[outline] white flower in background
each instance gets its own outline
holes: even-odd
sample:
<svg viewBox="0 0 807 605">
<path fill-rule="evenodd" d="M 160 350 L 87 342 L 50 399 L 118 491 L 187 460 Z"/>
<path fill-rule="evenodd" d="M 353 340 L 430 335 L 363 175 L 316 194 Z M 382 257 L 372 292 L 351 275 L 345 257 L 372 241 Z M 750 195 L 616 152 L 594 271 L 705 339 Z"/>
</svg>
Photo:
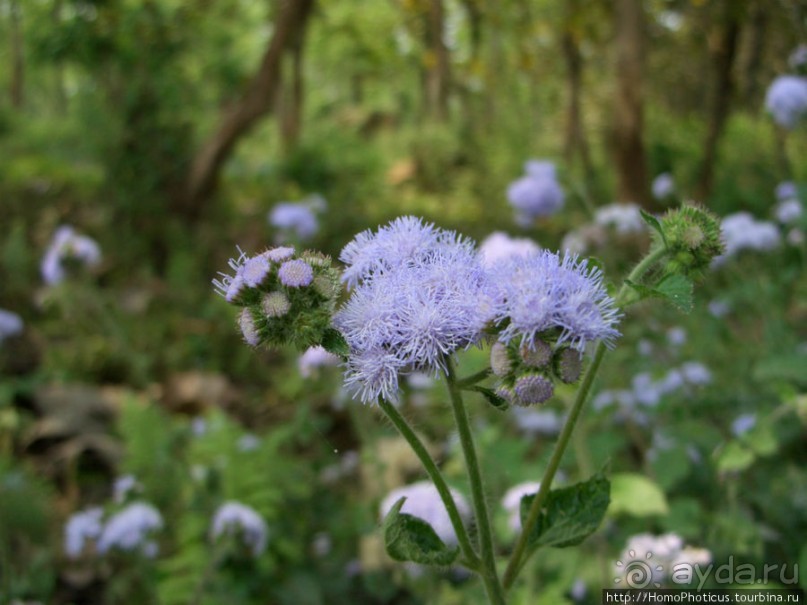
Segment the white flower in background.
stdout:
<svg viewBox="0 0 807 605">
<path fill-rule="evenodd" d="M 487 268 L 493 267 L 498 261 L 507 259 L 513 256 L 528 256 L 540 251 L 540 247 L 535 242 L 528 238 L 513 238 L 503 232 L 493 232 L 482 241 L 479 247 L 479 253 L 483 266 Z"/>
<path fill-rule="evenodd" d="M 541 434 L 546 435 L 553 435 L 559 433 L 562 425 L 562 420 L 558 414 L 552 410 L 536 410 L 532 408 L 527 408 L 514 406 L 509 412 L 514 422 L 520 431 L 526 434 L 531 435 Z"/>
<path fill-rule="evenodd" d="M 619 235 L 624 235 L 644 232 L 647 227 L 641 215 L 639 206 L 633 203 L 615 203 L 598 208 L 595 214 L 595 223 L 601 226 L 613 228 Z"/>
<path fill-rule="evenodd" d="M 113 484 L 113 499 L 115 503 L 120 504 L 124 502 L 128 494 L 133 491 L 140 488 L 140 487 L 134 475 L 128 474 L 116 478 Z"/>
<path fill-rule="evenodd" d="M 783 75 L 774 79 L 766 93 L 765 106 L 775 122 L 780 126 L 789 130 L 794 128 L 807 112 L 807 78 L 793 75 Z"/>
<path fill-rule="evenodd" d="M 319 368 L 338 365 L 340 361 L 339 357 L 329 352 L 320 345 L 316 345 L 308 348 L 298 359 L 297 364 L 300 375 L 304 378 L 310 378 L 315 375 Z"/>
<path fill-rule="evenodd" d="M 74 514 L 68 520 L 64 529 L 64 550 L 66 555 L 71 558 L 75 558 L 81 555 L 85 548 L 87 542 L 98 538 L 102 531 L 102 522 L 103 510 L 97 506 Z"/>
<path fill-rule="evenodd" d="M 221 505 L 215 513 L 210 532 L 211 538 L 214 542 L 224 535 L 233 536 L 238 536 L 249 549 L 254 557 L 260 556 L 266 548 L 268 537 L 268 529 L 264 520 L 253 508 L 234 501 L 230 501 Z"/>
<path fill-rule="evenodd" d="M 731 428 L 733 434 L 738 437 L 743 435 L 752 429 L 753 429 L 757 422 L 757 418 L 756 414 L 750 413 L 739 415 L 732 423 Z"/>
<path fill-rule="evenodd" d="M 43 279 L 47 285 L 55 285 L 63 281 L 67 276 L 67 268 L 72 264 L 91 268 L 101 263 L 101 253 L 98 244 L 92 239 L 86 236 L 80 235 L 70 226 L 61 226 L 56 231 L 41 263 L 41 271 Z"/>
<path fill-rule="evenodd" d="M 537 493 L 541 483 L 532 481 L 533 482 L 525 482 L 512 487 L 506 492 L 501 501 L 503 507 L 508 513 L 508 524 L 511 529 L 516 532 L 521 529 L 520 506 L 521 500 L 524 496 Z"/>
<path fill-rule="evenodd" d="M 673 177 L 670 173 L 665 172 L 665 173 L 660 174 L 653 180 L 651 188 L 653 195 L 656 200 L 665 200 L 673 196 L 675 192 L 675 185 Z"/>
<path fill-rule="evenodd" d="M 450 546 L 456 545 L 458 541 L 447 511 L 435 486 L 430 481 L 421 481 L 395 489 L 384 498 L 380 505 L 380 517 L 384 519 L 395 503 L 402 497 L 407 497 L 399 512 L 417 517 L 428 523 L 444 543 Z M 451 489 L 451 493 L 461 518 L 466 522 L 470 517 L 471 511 L 465 499 L 455 490 Z"/>
<path fill-rule="evenodd" d="M 781 242 L 781 235 L 776 225 L 770 222 L 757 220 L 749 213 L 742 211 L 725 216 L 721 222 L 722 235 L 725 245 L 725 253 L 716 257 L 712 262 L 713 267 L 722 266 L 731 257 L 746 249 L 765 251 L 777 248 Z"/>
<path fill-rule="evenodd" d="M 7 338 L 18 335 L 22 332 L 24 325 L 20 316 L 12 312 L 0 309 L 0 345 Z"/>
<path fill-rule="evenodd" d="M 150 558 L 157 555 L 157 544 L 150 538 L 150 534 L 163 527 L 163 520 L 158 510 L 149 504 L 141 502 L 137 502 L 129 505 L 111 517 L 105 525 L 98 541 L 97 550 L 101 553 L 105 553 L 113 549 L 117 549 L 130 552 L 139 551 Z"/>
</svg>

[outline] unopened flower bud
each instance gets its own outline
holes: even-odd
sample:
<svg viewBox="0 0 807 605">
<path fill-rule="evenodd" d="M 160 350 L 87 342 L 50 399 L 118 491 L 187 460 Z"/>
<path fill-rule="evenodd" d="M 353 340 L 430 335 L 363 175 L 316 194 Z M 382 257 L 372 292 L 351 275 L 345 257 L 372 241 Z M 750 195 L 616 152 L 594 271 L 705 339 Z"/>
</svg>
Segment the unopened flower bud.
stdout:
<svg viewBox="0 0 807 605">
<path fill-rule="evenodd" d="M 289 300 L 283 292 L 271 292 L 264 295 L 261 304 L 263 312 L 269 317 L 280 317 L 286 314 L 290 309 L 291 305 Z"/>
<path fill-rule="evenodd" d="M 551 381 L 542 375 L 536 374 L 528 374 L 518 379 L 514 387 L 515 398 L 514 403 L 521 406 L 527 406 L 544 403 L 551 398 L 554 392 L 554 387 Z"/>
<path fill-rule="evenodd" d="M 580 352 L 571 348 L 565 348 L 556 354 L 555 361 L 555 370 L 557 375 L 564 383 L 568 384 L 575 383 L 580 377 L 582 369 L 582 356 Z"/>
<path fill-rule="evenodd" d="M 497 342 L 492 345 L 491 349 L 490 360 L 491 368 L 494 374 L 501 377 L 506 376 L 512 369 L 512 362 L 510 359 L 508 350 L 506 346 L 500 342 Z"/>
<path fill-rule="evenodd" d="M 523 345 L 520 349 L 520 354 L 523 361 L 527 366 L 535 368 L 541 368 L 546 366 L 552 358 L 552 350 L 549 344 L 537 338 L 534 342 Z"/>
</svg>

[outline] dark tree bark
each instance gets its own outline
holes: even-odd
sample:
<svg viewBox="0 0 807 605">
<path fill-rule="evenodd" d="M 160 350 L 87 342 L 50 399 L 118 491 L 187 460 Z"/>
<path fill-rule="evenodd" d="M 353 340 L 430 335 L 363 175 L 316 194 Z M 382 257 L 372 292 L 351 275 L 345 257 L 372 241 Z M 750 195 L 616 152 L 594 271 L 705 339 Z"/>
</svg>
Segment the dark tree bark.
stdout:
<svg viewBox="0 0 807 605">
<path fill-rule="evenodd" d="M 750 11 L 745 39 L 743 58 L 740 69 L 742 77 L 741 93 L 746 107 L 754 107 L 761 92 L 760 74 L 766 41 L 768 36 L 770 19 L 769 6 L 755 1 Z"/>
<path fill-rule="evenodd" d="M 428 54 L 425 76 L 425 93 L 429 115 L 441 121 L 447 120 L 449 115 L 449 100 L 451 81 L 450 57 L 448 49 L 444 42 L 445 24 L 445 14 L 442 0 L 428 0 L 428 8 L 426 32 Z"/>
<path fill-rule="evenodd" d="M 594 172 L 591 160 L 588 142 L 583 124 L 581 107 L 583 63 L 578 43 L 573 32 L 567 27 L 562 38 L 562 48 L 567 70 L 567 82 L 568 98 L 564 154 L 566 162 L 571 165 L 575 157 L 579 157 L 587 185 L 591 188 Z"/>
<path fill-rule="evenodd" d="M 641 0 L 614 0 L 616 64 L 616 83 L 613 130 L 611 138 L 617 177 L 616 198 L 618 202 L 634 202 L 646 207 L 650 202 L 643 134 L 643 98 L 642 94 L 644 21 Z"/>
<path fill-rule="evenodd" d="M 225 111 L 213 136 L 202 145 L 193 159 L 189 171 L 183 203 L 183 212 L 189 220 L 198 217 L 204 202 L 215 192 L 220 171 L 239 139 L 251 130 L 258 121 L 271 110 L 281 79 L 282 59 L 286 51 L 306 26 L 316 0 L 280 0 L 273 36 L 263 57 L 259 70 L 252 79 L 241 98 Z"/>
<path fill-rule="evenodd" d="M 718 147 L 729 114 L 734 86 L 732 71 L 736 55 L 741 24 L 742 3 L 735 0 L 724 0 L 723 13 L 711 52 L 713 67 L 713 81 L 706 138 L 704 142 L 704 155 L 701 162 L 696 190 L 697 199 L 705 202 L 711 193 Z"/>
<path fill-rule="evenodd" d="M 19 109 L 22 107 L 24 99 L 24 60 L 21 17 L 18 0 L 10 0 L 10 46 L 11 68 L 10 99 L 12 107 Z"/>
<path fill-rule="evenodd" d="M 289 68 L 289 77 L 283 76 L 283 83 L 279 91 L 279 105 L 280 131 L 284 148 L 287 152 L 295 147 L 299 139 L 302 126 L 302 115 L 304 99 L 304 83 L 303 62 L 305 27 L 297 32 L 297 34 L 290 44 L 286 60 Z"/>
</svg>

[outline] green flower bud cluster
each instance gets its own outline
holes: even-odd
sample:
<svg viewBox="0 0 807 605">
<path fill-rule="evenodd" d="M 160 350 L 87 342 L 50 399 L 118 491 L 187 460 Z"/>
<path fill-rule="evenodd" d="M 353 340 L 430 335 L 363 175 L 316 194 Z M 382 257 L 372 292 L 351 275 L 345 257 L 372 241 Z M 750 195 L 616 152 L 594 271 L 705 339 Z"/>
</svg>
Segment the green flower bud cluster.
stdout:
<svg viewBox="0 0 807 605">
<path fill-rule="evenodd" d="M 287 246 L 269 249 L 250 258 L 243 254 L 237 259 L 231 259 L 230 265 L 235 271 L 234 275 L 222 274 L 222 279 L 213 281 L 217 289 L 228 302 L 243 308 L 237 322 L 246 342 L 252 346 L 262 345 L 273 347 L 290 344 L 301 350 L 318 344 L 330 349 L 338 348 L 341 336 L 330 324 L 341 289 L 339 271 L 332 267 L 330 257 L 314 251 L 295 252 L 294 248 Z"/>
<path fill-rule="evenodd" d="M 491 371 L 501 379 L 495 393 L 510 404 L 524 407 L 544 403 L 550 399 L 554 393 L 554 385 L 557 380 L 570 385 L 578 381 L 582 372 L 582 352 L 564 345 L 554 346 L 544 339 L 536 338 L 531 346 L 521 345 L 514 341 L 507 345 L 498 341 L 491 346 Z"/>
<path fill-rule="evenodd" d="M 700 277 L 709 266 L 713 259 L 724 251 L 724 246 L 721 237 L 720 222 L 717 216 L 701 207 L 685 203 L 679 208 L 671 210 L 662 217 L 660 223 L 662 234 L 655 233 L 655 246 L 665 246 L 668 252 L 662 271 L 667 274 L 679 274 L 694 280 Z"/>
</svg>

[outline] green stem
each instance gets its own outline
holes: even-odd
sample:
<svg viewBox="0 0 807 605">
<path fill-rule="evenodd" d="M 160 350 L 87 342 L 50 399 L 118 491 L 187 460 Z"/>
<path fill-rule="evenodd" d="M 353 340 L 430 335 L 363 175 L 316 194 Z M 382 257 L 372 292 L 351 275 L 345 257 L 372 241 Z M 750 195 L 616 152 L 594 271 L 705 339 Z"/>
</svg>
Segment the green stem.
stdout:
<svg viewBox="0 0 807 605">
<path fill-rule="evenodd" d="M 461 389 L 463 389 L 475 385 L 486 378 L 491 375 L 492 371 L 489 367 L 482 370 L 466 377 L 457 380 L 456 385 Z"/>
<path fill-rule="evenodd" d="M 533 501 L 523 524 L 522 530 L 504 574 L 503 585 L 505 591 L 511 587 L 528 555 L 526 552 L 529 538 L 536 523 L 542 507 L 549 493 L 551 485 L 594 381 L 607 348 L 601 341 L 597 346 L 592 362 L 585 373 L 573 404 L 551 456 L 547 467 L 541 480 L 539 489 Z M 664 247 L 657 247 L 642 259 L 627 277 L 615 299 L 617 306 L 623 306 L 632 290 L 628 283 L 637 281 L 668 252 Z"/>
<path fill-rule="evenodd" d="M 497 573 L 491 526 L 487 504 L 485 499 L 483 483 L 469 419 L 462 400 L 462 396 L 457 381 L 452 358 L 446 358 L 446 364 L 445 373 L 451 402 L 463 452 L 471 488 L 473 505 L 477 526 L 482 562 L 481 574 L 490 603 L 494 605 L 505 605 L 504 593 Z"/>
<path fill-rule="evenodd" d="M 442 474 L 424 445 L 395 406 L 381 398 L 378 405 L 410 446 L 419 459 L 436 488 L 446 508 L 466 564 L 471 569 L 478 570 L 480 566 L 480 561 L 470 541 L 469 537 L 449 488 Z"/>
</svg>

